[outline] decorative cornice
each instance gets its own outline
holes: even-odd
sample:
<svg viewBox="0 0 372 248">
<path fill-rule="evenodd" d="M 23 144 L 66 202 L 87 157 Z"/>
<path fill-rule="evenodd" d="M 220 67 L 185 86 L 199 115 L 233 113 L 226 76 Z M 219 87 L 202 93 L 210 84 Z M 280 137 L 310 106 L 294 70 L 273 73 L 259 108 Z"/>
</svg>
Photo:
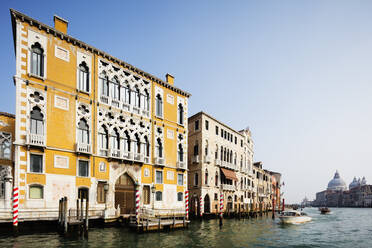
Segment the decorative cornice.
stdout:
<svg viewBox="0 0 372 248">
<path fill-rule="evenodd" d="M 57 37 L 81 48 L 83 48 L 91 52 L 99 55 L 126 68 L 157 83 L 186 97 L 190 97 L 191 94 L 176 87 L 175 87 L 151 74 L 147 73 L 136 67 L 117 58 L 110 55 L 105 52 L 87 44 L 79 40 L 61 32 L 24 14 L 20 12 L 10 8 L 11 20 L 12 18 L 14 45 L 16 40 L 15 37 L 16 33 L 15 26 L 16 22 L 15 21 L 17 18 L 23 22 L 28 22 L 32 26 L 34 26 L 41 30 L 43 30 L 48 33 L 52 34 Z"/>
</svg>

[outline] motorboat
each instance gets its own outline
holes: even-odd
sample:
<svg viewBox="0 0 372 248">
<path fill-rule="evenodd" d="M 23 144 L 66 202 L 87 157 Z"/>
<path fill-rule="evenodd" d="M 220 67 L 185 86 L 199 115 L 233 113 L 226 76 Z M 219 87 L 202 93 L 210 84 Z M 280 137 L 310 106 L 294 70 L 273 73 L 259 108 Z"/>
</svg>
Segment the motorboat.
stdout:
<svg viewBox="0 0 372 248">
<path fill-rule="evenodd" d="M 319 207 L 319 211 L 322 213 L 320 214 L 329 214 L 331 212 L 329 208 L 325 207 L 321 207 L 320 209 Z"/>
<path fill-rule="evenodd" d="M 283 211 L 279 217 L 281 223 L 286 224 L 296 224 L 308 222 L 312 220 L 313 219 L 306 214 L 306 213 L 294 210 L 290 210 L 286 211 Z"/>
</svg>

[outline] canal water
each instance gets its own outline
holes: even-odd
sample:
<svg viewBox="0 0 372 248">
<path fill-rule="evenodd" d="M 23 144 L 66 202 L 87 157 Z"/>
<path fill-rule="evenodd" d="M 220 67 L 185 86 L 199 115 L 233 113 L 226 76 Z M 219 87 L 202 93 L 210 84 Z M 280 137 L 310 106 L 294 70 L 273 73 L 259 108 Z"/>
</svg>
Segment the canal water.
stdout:
<svg viewBox="0 0 372 248">
<path fill-rule="evenodd" d="M 372 247 L 372 209 L 333 208 L 331 215 L 319 215 L 317 208 L 307 208 L 303 210 L 313 218 L 312 222 L 296 225 L 280 225 L 278 219 L 273 220 L 269 217 L 259 217 L 255 219 L 225 219 L 221 230 L 217 220 L 193 221 L 187 229 L 168 232 L 137 234 L 124 228 L 90 228 L 88 239 L 76 238 L 66 238 L 54 232 L 25 235 L 14 237 L 4 233 L 0 234 L 0 247 L 11 247 L 15 248 L 22 247 L 42 248 L 53 247 L 135 247 L 139 248 L 162 247 L 226 247 L 230 248 L 237 247 L 354 247 Z"/>
</svg>

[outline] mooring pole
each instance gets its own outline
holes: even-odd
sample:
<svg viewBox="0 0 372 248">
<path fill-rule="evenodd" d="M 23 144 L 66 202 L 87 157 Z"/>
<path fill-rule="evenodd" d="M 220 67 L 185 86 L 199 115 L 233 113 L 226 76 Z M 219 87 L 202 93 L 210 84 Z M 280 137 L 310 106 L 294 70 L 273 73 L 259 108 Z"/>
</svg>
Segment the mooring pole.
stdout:
<svg viewBox="0 0 372 248">
<path fill-rule="evenodd" d="M 222 227 L 223 223 L 223 194 L 221 191 L 220 196 L 220 215 L 219 222 L 219 226 Z"/>
<path fill-rule="evenodd" d="M 275 200 L 273 196 L 272 203 L 272 219 L 275 219 Z"/>
</svg>

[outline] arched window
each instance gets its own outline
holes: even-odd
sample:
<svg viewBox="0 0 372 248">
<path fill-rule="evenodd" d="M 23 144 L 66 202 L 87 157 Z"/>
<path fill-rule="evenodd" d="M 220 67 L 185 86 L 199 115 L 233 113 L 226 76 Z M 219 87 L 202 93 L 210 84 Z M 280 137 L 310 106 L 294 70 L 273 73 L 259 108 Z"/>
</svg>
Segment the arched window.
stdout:
<svg viewBox="0 0 372 248">
<path fill-rule="evenodd" d="M 194 186 L 198 186 L 198 173 L 195 173 L 194 176 Z"/>
<path fill-rule="evenodd" d="M 120 137 L 118 132 L 116 128 L 114 128 L 111 133 L 111 148 L 115 150 L 120 150 Z"/>
<path fill-rule="evenodd" d="M 205 173 L 205 185 L 208 185 L 208 171 L 206 168 Z"/>
<path fill-rule="evenodd" d="M 101 95 L 106 96 L 108 97 L 109 95 L 109 85 L 108 78 L 105 71 L 103 71 L 100 75 L 100 83 L 101 91 Z"/>
<path fill-rule="evenodd" d="M 237 154 L 235 152 L 234 160 L 234 164 L 237 165 Z"/>
<path fill-rule="evenodd" d="M 135 135 L 135 139 L 134 150 L 135 148 L 134 152 L 138 154 L 141 153 L 141 144 L 140 139 L 138 135 L 138 134 Z"/>
<path fill-rule="evenodd" d="M 135 101 L 134 103 L 136 107 L 140 108 L 141 106 L 140 90 L 136 87 L 135 91 L 134 92 L 134 101 Z"/>
<path fill-rule="evenodd" d="M 163 117 L 163 103 L 162 98 L 159 93 L 156 97 L 156 116 L 161 117 Z"/>
<path fill-rule="evenodd" d="M 100 152 L 102 156 L 107 156 L 108 144 L 108 132 L 105 126 L 103 126 L 99 129 L 98 138 L 100 147 L 101 151 L 102 152 Z"/>
<path fill-rule="evenodd" d="M 160 138 L 157 139 L 156 150 L 156 156 L 160 158 L 164 157 L 163 156 L 163 147 L 162 142 Z"/>
<path fill-rule="evenodd" d="M 227 155 L 226 148 L 224 148 L 224 159 L 222 160 L 227 161 L 226 158 L 227 160 Z"/>
<path fill-rule="evenodd" d="M 205 156 L 208 156 L 208 140 L 206 140 L 205 151 Z"/>
<path fill-rule="evenodd" d="M 178 106 L 178 123 L 181 125 L 183 125 L 184 121 L 184 111 L 183 106 L 184 105 L 180 104 Z"/>
<path fill-rule="evenodd" d="M 42 77 L 44 76 L 44 52 L 39 43 L 35 43 L 31 48 L 31 74 Z"/>
<path fill-rule="evenodd" d="M 231 161 L 230 160 L 229 156 L 230 154 L 229 149 L 227 149 L 226 163 L 227 162 Z"/>
<path fill-rule="evenodd" d="M 218 186 L 218 180 L 219 176 L 218 178 L 218 172 L 216 172 L 215 179 L 215 186 Z"/>
<path fill-rule="evenodd" d="M 150 109 L 150 101 L 149 94 L 147 90 L 145 90 L 144 93 L 144 101 L 143 106 L 144 110 L 149 111 Z"/>
<path fill-rule="evenodd" d="M 131 142 L 130 137 L 127 131 L 125 131 L 124 134 L 124 151 L 129 152 L 131 151 Z"/>
<path fill-rule="evenodd" d="M 179 144 L 178 147 L 178 160 L 179 162 L 183 162 L 184 160 L 184 154 L 182 144 Z"/>
<path fill-rule="evenodd" d="M 89 92 L 90 88 L 89 87 L 89 69 L 86 64 L 87 63 L 83 62 L 79 65 L 79 89 L 86 92 Z"/>
<path fill-rule="evenodd" d="M 81 119 L 78 124 L 78 139 L 80 143 L 85 144 L 89 144 L 89 127 L 85 119 Z"/>
<path fill-rule="evenodd" d="M 32 134 L 37 134 L 42 135 L 44 132 L 43 118 L 43 114 L 41 112 L 40 108 L 36 107 L 34 107 L 31 112 L 31 119 L 30 126 L 30 130 Z"/>
<path fill-rule="evenodd" d="M 111 89 L 110 87 L 111 95 L 112 99 L 119 100 L 120 100 L 120 88 L 119 81 L 116 76 L 110 81 L 110 85 Z"/>
<path fill-rule="evenodd" d="M 222 145 L 220 151 L 221 149 L 220 154 L 221 161 L 223 161 L 224 151 L 223 152 L 223 148 Z"/>
<path fill-rule="evenodd" d="M 150 157 L 150 144 L 148 139 L 146 135 L 144 138 L 145 142 L 145 155 L 146 157 Z"/>
<path fill-rule="evenodd" d="M 121 90 L 121 100 L 125 102 L 123 103 L 130 104 L 131 102 L 131 90 L 130 90 L 128 82 L 126 81 L 124 84 L 124 85 Z"/>
<path fill-rule="evenodd" d="M 228 158 L 230 158 L 229 162 L 232 163 L 233 161 L 233 153 L 234 152 L 230 151 L 230 157 Z"/>
</svg>

